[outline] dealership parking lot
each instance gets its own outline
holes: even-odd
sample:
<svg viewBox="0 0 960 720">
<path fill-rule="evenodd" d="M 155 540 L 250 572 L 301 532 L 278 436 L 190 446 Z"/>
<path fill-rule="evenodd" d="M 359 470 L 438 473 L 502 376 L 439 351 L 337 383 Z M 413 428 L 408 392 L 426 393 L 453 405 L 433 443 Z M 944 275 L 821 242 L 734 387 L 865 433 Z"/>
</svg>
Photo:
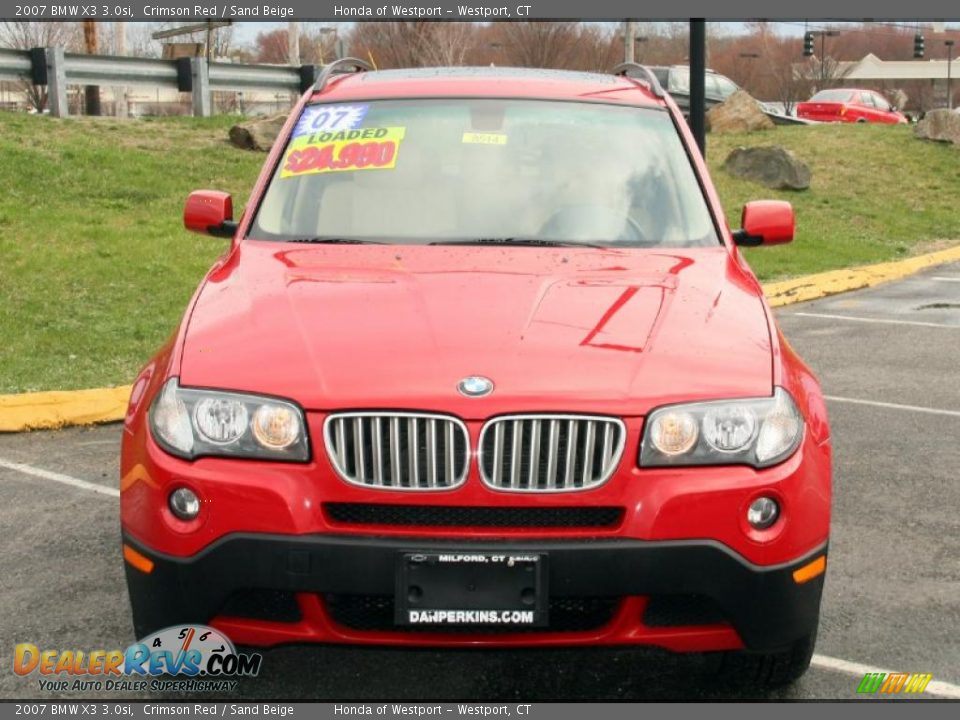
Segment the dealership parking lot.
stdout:
<svg viewBox="0 0 960 720">
<path fill-rule="evenodd" d="M 452 651 L 293 647 L 268 651 L 260 677 L 241 682 L 238 695 L 251 698 L 580 699 L 780 697 L 852 699 L 863 673 L 876 670 L 933 673 L 927 695 L 960 698 L 960 490 L 960 264 L 952 264 L 885 286 L 785 308 L 777 314 L 786 337 L 819 375 L 828 396 L 834 440 L 835 493 L 830 562 L 815 664 L 800 683 L 769 696 L 754 688 L 736 692 L 710 682 L 710 659 L 677 657 L 656 650 L 605 651 Z M 133 640 L 119 550 L 117 492 L 119 425 L 108 426 L 0 436 L 0 535 L 3 539 L 3 591 L 0 595 L 0 647 L 7 658 L 0 676 L 0 696 L 7 698 L 60 697 L 39 691 L 36 674 L 21 678 L 10 671 L 14 643 L 30 642 L 44 649 L 121 649 Z"/>
</svg>

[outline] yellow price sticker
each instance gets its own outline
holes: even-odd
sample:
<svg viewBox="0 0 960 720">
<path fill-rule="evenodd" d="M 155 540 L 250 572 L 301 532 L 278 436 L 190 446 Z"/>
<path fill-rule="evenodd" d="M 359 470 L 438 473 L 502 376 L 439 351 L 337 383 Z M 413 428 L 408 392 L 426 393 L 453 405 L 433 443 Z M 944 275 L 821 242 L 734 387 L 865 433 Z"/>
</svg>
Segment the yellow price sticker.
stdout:
<svg viewBox="0 0 960 720">
<path fill-rule="evenodd" d="M 360 170 L 391 169 L 395 167 L 400 143 L 405 135 L 405 128 L 400 127 L 370 128 L 332 132 L 319 132 L 295 138 L 290 144 L 281 169 L 281 179 L 303 175 Z"/>
</svg>

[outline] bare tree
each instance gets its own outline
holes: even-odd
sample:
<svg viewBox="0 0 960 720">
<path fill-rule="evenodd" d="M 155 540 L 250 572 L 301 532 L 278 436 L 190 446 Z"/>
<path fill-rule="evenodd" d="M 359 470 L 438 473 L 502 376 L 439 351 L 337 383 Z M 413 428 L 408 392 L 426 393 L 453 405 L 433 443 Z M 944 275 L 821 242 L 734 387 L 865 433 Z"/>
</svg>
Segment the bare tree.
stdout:
<svg viewBox="0 0 960 720">
<path fill-rule="evenodd" d="M 783 105 L 785 114 L 792 114 L 797 103 L 804 101 L 810 97 L 813 84 L 806 74 L 798 70 L 796 61 L 801 49 L 799 40 L 788 42 L 770 42 L 762 52 L 761 60 L 766 67 L 771 88 L 776 98 Z"/>
<path fill-rule="evenodd" d="M 421 64 L 427 66 L 456 66 L 463 65 L 466 57 L 471 50 L 474 43 L 476 33 L 475 28 L 471 23 L 449 22 L 438 22 L 436 23 L 425 23 L 426 28 L 416 36 L 419 45 L 417 49 Z"/>
<path fill-rule="evenodd" d="M 57 22 L 2 21 L 0 25 L 0 47 L 24 50 L 28 50 L 32 48 L 61 47 L 71 50 L 77 50 L 80 43 L 79 27 L 73 23 Z M 30 106 L 39 112 L 43 110 L 47 101 L 46 87 L 34 85 L 25 79 L 18 84 Z"/>
<path fill-rule="evenodd" d="M 152 33 L 160 28 L 155 23 L 127 23 L 127 54 L 134 57 L 153 58 L 160 58 L 162 49 L 161 43 L 152 38 Z"/>
<path fill-rule="evenodd" d="M 356 23 L 348 41 L 352 52 L 362 57 L 371 57 L 378 67 L 394 68 L 399 67 L 418 67 L 432 65 L 461 65 L 474 42 L 478 27 L 472 23 L 404 22 L 377 22 L 373 23 Z"/>
<path fill-rule="evenodd" d="M 270 31 L 258 33 L 254 42 L 254 60 L 259 63 L 284 64 L 289 54 L 288 47 L 288 36 L 285 30 L 277 29 Z M 304 44 L 304 50 L 309 48 L 309 44 Z"/>
<path fill-rule="evenodd" d="M 567 68 L 572 66 L 578 52 L 577 41 L 580 35 L 580 23 L 571 21 L 561 22 L 548 22 L 532 21 L 501 23 L 497 25 L 504 55 L 510 64 L 525 67 L 550 68 Z"/>
<path fill-rule="evenodd" d="M 619 22 L 616 24 L 582 24 L 576 43 L 578 51 L 572 67 L 578 69 L 600 72 L 606 72 L 623 60 L 624 44 Z M 638 23 L 635 27 L 636 35 L 640 37 L 645 37 L 638 28 L 642 24 Z M 637 42 L 635 46 L 642 46 L 643 42 Z M 635 59 L 639 59 L 639 55 L 635 54 Z"/>
</svg>

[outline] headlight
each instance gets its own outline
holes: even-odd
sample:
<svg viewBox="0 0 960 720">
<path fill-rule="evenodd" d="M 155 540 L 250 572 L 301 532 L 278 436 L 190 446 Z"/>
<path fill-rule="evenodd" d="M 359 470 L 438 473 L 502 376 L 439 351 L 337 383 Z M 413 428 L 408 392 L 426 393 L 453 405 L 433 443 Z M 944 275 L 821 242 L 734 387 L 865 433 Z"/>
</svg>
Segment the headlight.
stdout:
<svg viewBox="0 0 960 720">
<path fill-rule="evenodd" d="M 748 464 L 759 469 L 781 462 L 794 452 L 799 445 L 803 434 L 803 419 L 789 393 L 778 386 L 772 397 L 708 402 L 663 407 L 651 412 L 646 421 L 640 453 L 639 464 L 645 467 L 692 465 Z"/>
<path fill-rule="evenodd" d="M 169 453 L 187 459 L 207 456 L 238 457 L 306 462 L 310 456 L 302 411 L 291 402 L 247 394 L 186 388 L 180 388 L 177 378 L 171 378 L 164 386 L 154 401 L 149 414 L 149 423 L 152 435 L 158 444 Z"/>
</svg>

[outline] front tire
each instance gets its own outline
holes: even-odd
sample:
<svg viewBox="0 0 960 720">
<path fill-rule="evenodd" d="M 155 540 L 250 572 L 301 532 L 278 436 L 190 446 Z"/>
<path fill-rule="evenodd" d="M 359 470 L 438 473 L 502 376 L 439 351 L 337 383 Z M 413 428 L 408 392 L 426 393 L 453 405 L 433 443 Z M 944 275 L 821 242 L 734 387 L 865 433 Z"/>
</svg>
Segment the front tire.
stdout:
<svg viewBox="0 0 960 720">
<path fill-rule="evenodd" d="M 759 653 L 747 651 L 730 651 L 723 653 L 719 675 L 726 683 L 747 687 L 777 688 L 791 684 L 800 678 L 809 667 L 816 642 L 817 632 L 816 627 L 813 632 L 797 641 L 788 649 L 769 653 Z"/>
</svg>

